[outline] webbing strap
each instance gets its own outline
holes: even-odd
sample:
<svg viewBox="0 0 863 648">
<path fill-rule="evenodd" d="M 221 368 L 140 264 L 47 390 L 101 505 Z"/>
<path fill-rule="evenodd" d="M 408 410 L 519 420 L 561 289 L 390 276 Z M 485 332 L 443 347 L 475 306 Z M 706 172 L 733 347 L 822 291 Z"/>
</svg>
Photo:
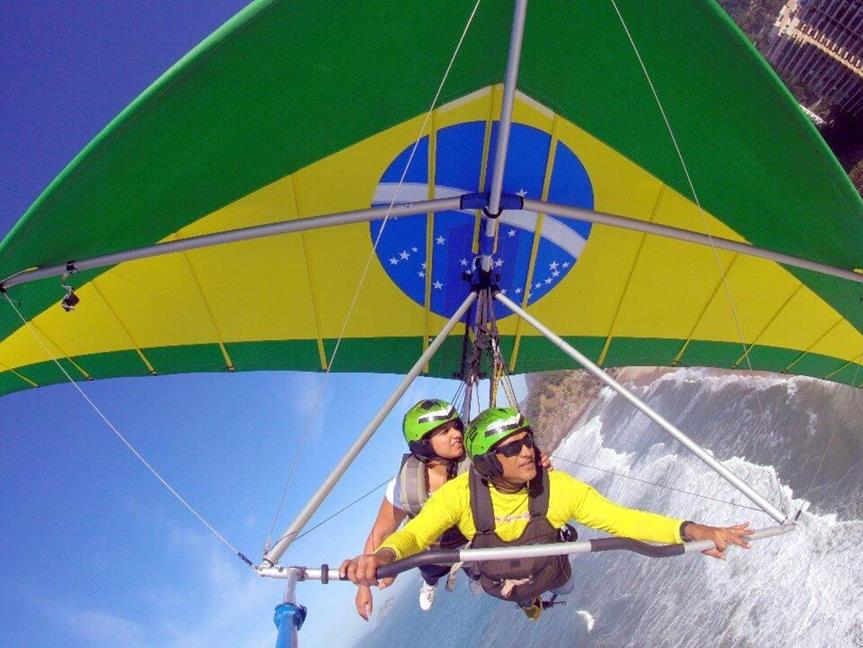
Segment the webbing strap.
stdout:
<svg viewBox="0 0 863 648">
<path fill-rule="evenodd" d="M 475 469 L 471 467 L 469 478 L 470 504 L 475 526 L 478 534 L 494 533 L 496 526 L 489 484 Z M 537 477 L 528 484 L 528 509 L 531 519 L 546 517 L 549 504 L 549 480 L 548 473 L 539 466 Z"/>
<path fill-rule="evenodd" d="M 419 514 L 428 497 L 425 474 L 425 465 L 412 454 L 403 455 L 400 469 L 398 482 L 401 494 L 405 498 L 402 504 L 406 506 L 405 510 L 411 518 Z"/>
<path fill-rule="evenodd" d="M 469 475 L 469 484 L 471 511 L 475 526 L 478 534 L 489 534 L 494 532 L 495 528 L 495 524 L 492 501 L 488 484 L 472 466 Z"/>
<path fill-rule="evenodd" d="M 537 476 L 528 484 L 529 504 L 529 511 L 532 518 L 546 517 L 549 504 L 549 477 L 547 472 L 537 461 Z"/>
</svg>

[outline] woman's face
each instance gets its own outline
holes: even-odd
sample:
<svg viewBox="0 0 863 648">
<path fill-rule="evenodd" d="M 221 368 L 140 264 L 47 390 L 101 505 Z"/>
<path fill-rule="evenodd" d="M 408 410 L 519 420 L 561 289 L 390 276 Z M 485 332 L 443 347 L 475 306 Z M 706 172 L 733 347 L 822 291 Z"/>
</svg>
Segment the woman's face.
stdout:
<svg viewBox="0 0 863 648">
<path fill-rule="evenodd" d="M 463 436 L 462 427 L 459 422 L 453 422 L 433 433 L 430 439 L 430 444 L 433 451 L 436 455 L 444 459 L 457 459 L 464 454 Z"/>
</svg>

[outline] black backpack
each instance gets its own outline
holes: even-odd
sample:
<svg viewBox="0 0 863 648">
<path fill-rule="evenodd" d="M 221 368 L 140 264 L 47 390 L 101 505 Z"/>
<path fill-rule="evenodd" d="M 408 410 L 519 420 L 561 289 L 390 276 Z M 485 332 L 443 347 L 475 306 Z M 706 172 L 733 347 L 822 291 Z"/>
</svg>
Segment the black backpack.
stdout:
<svg viewBox="0 0 863 648">
<path fill-rule="evenodd" d="M 477 532 L 470 546 L 477 549 L 520 546 L 534 544 L 546 544 L 564 541 L 561 531 L 553 527 L 546 517 L 549 501 L 549 477 L 545 470 L 539 467 L 537 477 L 529 483 L 528 488 L 530 519 L 521 536 L 509 542 L 501 540 L 495 533 L 495 522 L 488 481 L 471 467 L 469 479 L 471 509 Z M 544 592 L 563 586 L 571 576 L 571 568 L 567 555 L 559 555 L 506 560 L 475 562 L 470 573 L 478 578 L 485 592 L 500 599 L 518 602 L 532 601 Z"/>
</svg>

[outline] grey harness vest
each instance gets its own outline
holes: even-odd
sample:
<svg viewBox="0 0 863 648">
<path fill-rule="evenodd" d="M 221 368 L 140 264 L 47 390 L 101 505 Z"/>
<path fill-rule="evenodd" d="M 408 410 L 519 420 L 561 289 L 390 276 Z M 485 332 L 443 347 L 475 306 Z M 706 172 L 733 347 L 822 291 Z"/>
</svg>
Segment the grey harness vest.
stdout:
<svg viewBox="0 0 863 648">
<path fill-rule="evenodd" d="M 397 483 L 401 496 L 401 503 L 409 519 L 417 516 L 428 499 L 429 495 L 426 477 L 426 464 L 418 459 L 412 453 L 403 455 L 401 465 L 397 479 Z M 450 549 L 464 546 L 469 542 L 455 525 L 444 532 L 439 540 L 432 547 Z M 466 459 L 458 464 L 457 474 L 464 472 L 467 468 L 468 463 Z"/>
<path fill-rule="evenodd" d="M 540 468 L 537 478 L 530 483 L 528 488 L 530 518 L 527 526 L 519 537 L 511 541 L 504 541 L 495 534 L 495 520 L 488 482 L 471 467 L 469 479 L 471 511 L 477 531 L 471 543 L 472 548 L 490 548 L 519 546 L 531 544 L 547 544 L 562 541 L 561 532 L 552 526 L 546 517 L 549 501 L 549 480 L 547 472 Z M 485 592 L 495 597 L 516 602 L 531 601 L 544 592 L 563 586 L 571 576 L 571 568 L 567 556 L 546 556 L 500 561 L 487 561 L 474 563 L 472 570 L 474 577 L 478 577 Z"/>
</svg>

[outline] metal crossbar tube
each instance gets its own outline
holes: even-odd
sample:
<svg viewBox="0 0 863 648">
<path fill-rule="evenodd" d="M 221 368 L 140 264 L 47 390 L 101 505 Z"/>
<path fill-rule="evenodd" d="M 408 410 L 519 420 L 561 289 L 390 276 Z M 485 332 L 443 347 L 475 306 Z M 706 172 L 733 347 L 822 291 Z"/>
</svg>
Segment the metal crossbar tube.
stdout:
<svg viewBox="0 0 863 648">
<path fill-rule="evenodd" d="M 461 321 L 467 311 L 477 297 L 477 292 L 471 292 L 407 374 L 398 387 L 353 444 L 281 537 L 263 558 L 265 566 L 274 565 L 320 506 L 335 485 L 414 380 L 433 357 L 457 323 Z"/>
<path fill-rule="evenodd" d="M 715 548 L 714 542 L 708 540 L 673 544 L 646 543 L 627 538 L 607 537 L 594 540 L 485 549 L 435 550 L 424 552 L 379 568 L 378 578 L 396 575 L 424 564 L 453 564 L 457 562 L 469 562 L 516 559 L 562 555 L 571 555 L 622 550 L 635 552 L 651 557 L 662 558 L 704 552 Z M 263 576 L 278 578 L 289 578 L 292 571 L 299 571 L 298 581 L 321 581 L 326 570 L 327 582 L 346 580 L 341 578 L 338 569 L 325 565 L 320 568 L 286 567 L 259 568 L 258 573 Z M 757 529 L 747 536 L 748 541 L 756 541 L 785 534 L 795 529 L 794 523 Z"/>
<path fill-rule="evenodd" d="M 742 254 L 762 258 L 863 284 L 863 274 L 849 270 L 761 248 L 748 244 L 663 225 L 594 211 L 580 208 L 537 200 L 525 199 L 522 206 L 525 210 L 622 228 L 726 250 Z"/>
<path fill-rule="evenodd" d="M 467 549 L 459 551 L 459 561 L 464 562 L 498 560 L 589 553 L 613 550 L 626 550 L 647 555 L 652 553 L 653 557 L 666 557 L 710 550 L 715 548 L 713 541 L 700 541 L 666 545 L 639 542 L 626 538 L 602 538 L 593 540 L 581 541 L 570 543 L 559 543 L 540 545 L 531 545 L 515 548 Z M 756 540 L 783 534 L 793 529 L 793 525 L 781 525 L 755 531 L 747 537 L 751 540 Z M 659 551 L 650 552 L 651 548 Z"/>
<path fill-rule="evenodd" d="M 755 531 L 747 537 L 753 541 L 780 535 L 793 531 L 797 526 L 793 523 L 786 523 L 778 526 L 761 529 Z M 684 544 L 684 553 L 702 552 L 714 549 L 715 545 L 709 540 L 690 542 Z"/>
<path fill-rule="evenodd" d="M 527 7 L 527 0 L 515 0 L 515 4 L 504 84 L 504 92 L 496 146 L 488 210 L 490 214 L 496 215 L 500 209 L 500 200 L 514 103 Z"/>
<path fill-rule="evenodd" d="M 292 220 L 226 231 L 156 244 L 140 248 L 79 260 L 70 260 L 69 264 L 62 264 L 19 273 L 0 283 L 0 289 L 5 290 L 14 286 L 54 276 L 61 276 L 67 272 L 71 263 L 76 271 L 116 265 L 123 262 L 217 245 L 335 226 L 375 220 L 386 216 L 395 217 L 424 214 L 436 211 L 459 210 L 461 205 L 459 196 L 411 203 L 332 214 Z"/>
<path fill-rule="evenodd" d="M 739 478 L 676 427 L 638 398 L 585 356 L 579 352 L 557 335 L 501 293 L 497 293 L 494 297 L 535 328 L 566 354 L 575 360 L 583 367 L 623 397 L 677 440 L 686 448 L 736 488 L 755 504 L 781 525 L 788 517 Z"/>
<path fill-rule="evenodd" d="M 287 566 L 276 565 L 269 567 L 260 566 L 256 567 L 256 571 L 259 576 L 267 578 L 287 579 L 292 577 L 292 573 L 296 575 L 296 581 L 323 581 L 322 574 L 327 573 L 327 581 L 338 581 L 342 580 L 338 568 L 333 568 L 328 566 L 324 566 L 317 568 L 294 566 Z"/>
</svg>

